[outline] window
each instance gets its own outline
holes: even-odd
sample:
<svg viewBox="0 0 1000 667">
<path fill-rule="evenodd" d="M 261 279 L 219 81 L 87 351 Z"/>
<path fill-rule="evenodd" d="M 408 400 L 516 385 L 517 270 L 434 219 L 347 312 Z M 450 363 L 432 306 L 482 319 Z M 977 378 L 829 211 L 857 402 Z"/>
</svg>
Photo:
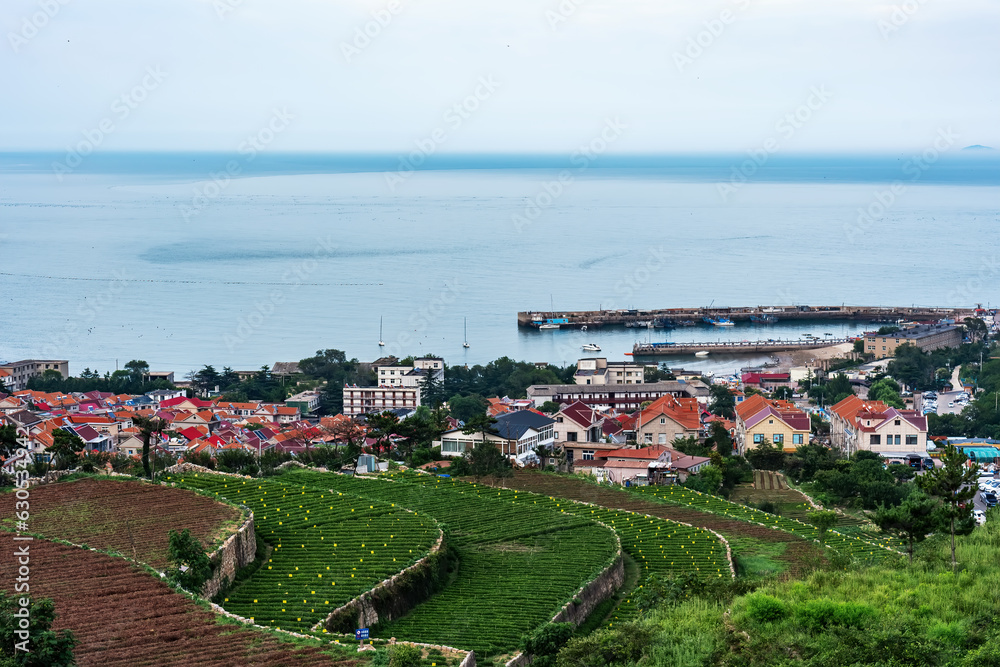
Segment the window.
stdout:
<svg viewBox="0 0 1000 667">
<path fill-rule="evenodd" d="M 881 443 L 881 436 L 879 435 L 872 434 L 871 436 L 870 434 L 870 439 L 869 444 L 872 445 L 880 445 Z"/>
<path fill-rule="evenodd" d="M 900 426 L 900 421 L 901 420 L 897 419 L 894 421 L 894 425 L 896 426 Z"/>
<path fill-rule="evenodd" d="M 660 417 L 659 423 L 662 425 L 663 425 L 667 422 L 666 421 L 665 417 Z"/>
<path fill-rule="evenodd" d="M 662 433 L 658 434 L 658 444 L 665 445 L 666 443 L 666 433 Z"/>
<path fill-rule="evenodd" d="M 650 433 L 645 433 L 644 436 L 644 443 L 647 444 L 652 444 L 652 434 Z"/>
<path fill-rule="evenodd" d="M 918 435 L 906 435 L 905 442 L 906 445 L 918 445 Z"/>
<path fill-rule="evenodd" d="M 595 450 L 582 450 L 582 460 L 594 460 L 595 456 Z"/>
<path fill-rule="evenodd" d="M 804 444 L 804 434 L 793 434 L 793 441 L 792 439 L 793 444 L 798 445 Z"/>
<path fill-rule="evenodd" d="M 763 442 L 763 434 L 754 434 L 753 439 L 754 444 L 759 444 Z"/>
<path fill-rule="evenodd" d="M 577 433 L 575 432 L 567 432 L 566 435 L 566 440 L 570 442 L 576 442 L 577 440 Z"/>
<path fill-rule="evenodd" d="M 777 433 L 772 435 L 772 439 L 773 443 L 777 445 L 779 444 L 783 444 L 783 434 Z"/>
<path fill-rule="evenodd" d="M 894 443 L 892 444 L 899 445 L 901 444 L 901 435 L 898 434 L 894 436 Z"/>
</svg>

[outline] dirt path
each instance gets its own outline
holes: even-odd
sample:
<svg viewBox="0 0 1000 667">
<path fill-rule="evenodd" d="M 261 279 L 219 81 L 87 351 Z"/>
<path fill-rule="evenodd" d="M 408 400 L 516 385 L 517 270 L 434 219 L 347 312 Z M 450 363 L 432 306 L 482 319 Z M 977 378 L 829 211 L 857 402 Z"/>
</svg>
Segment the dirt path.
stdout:
<svg viewBox="0 0 1000 667">
<path fill-rule="evenodd" d="M 681 506 L 643 500 L 623 491 L 607 487 L 599 487 L 585 481 L 534 472 L 518 471 L 513 478 L 504 480 L 505 487 L 596 504 L 606 507 L 642 513 L 717 531 L 727 538 L 751 537 L 763 541 L 788 543 L 784 554 L 776 559 L 787 563 L 789 576 L 797 576 L 811 562 L 822 555 L 820 549 L 810 542 L 790 533 Z"/>
</svg>

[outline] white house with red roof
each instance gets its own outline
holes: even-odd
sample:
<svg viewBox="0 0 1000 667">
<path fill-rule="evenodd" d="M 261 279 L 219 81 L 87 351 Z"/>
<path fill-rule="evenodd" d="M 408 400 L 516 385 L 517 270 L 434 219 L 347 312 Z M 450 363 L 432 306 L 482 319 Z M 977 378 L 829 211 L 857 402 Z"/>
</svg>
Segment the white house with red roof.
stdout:
<svg viewBox="0 0 1000 667">
<path fill-rule="evenodd" d="M 885 456 L 899 456 L 907 454 L 925 455 L 927 447 L 927 417 L 913 410 L 901 410 L 876 401 L 863 401 L 855 396 L 850 396 L 831 407 L 831 443 L 848 454 L 861 450 L 873 451 Z"/>
</svg>

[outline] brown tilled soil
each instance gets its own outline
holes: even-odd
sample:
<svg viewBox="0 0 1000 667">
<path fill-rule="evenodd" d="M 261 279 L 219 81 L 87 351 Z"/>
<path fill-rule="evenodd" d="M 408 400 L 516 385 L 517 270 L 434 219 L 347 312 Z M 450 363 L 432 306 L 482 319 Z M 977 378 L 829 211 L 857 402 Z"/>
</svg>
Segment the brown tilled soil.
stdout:
<svg viewBox="0 0 1000 667">
<path fill-rule="evenodd" d="M 30 489 L 28 531 L 34 533 L 100 549 L 112 549 L 158 568 L 168 565 L 168 534 L 171 529 L 180 531 L 186 528 L 208 548 L 216 537 L 223 536 L 222 530 L 227 524 L 234 529 L 240 516 L 239 510 L 190 491 L 133 481 L 88 478 L 75 481 L 38 486 Z M 0 520 L 13 520 L 15 509 L 14 496 L 0 497 Z"/>
<path fill-rule="evenodd" d="M 314 647 L 298 647 L 280 641 L 265 633 L 215 623 L 215 616 L 182 595 L 175 593 L 162 581 L 126 561 L 95 552 L 36 539 L 30 543 L 30 593 L 35 599 L 52 598 L 57 615 L 53 630 L 72 629 L 78 641 L 74 654 L 81 667 L 197 666 L 214 667 L 247 666 L 272 667 L 276 666 L 353 665 L 355 661 L 337 662 Z M 0 586 L 12 595 L 17 567 L 15 550 L 26 542 L 14 542 L 12 534 L 4 533 L 0 539 Z"/>
<path fill-rule="evenodd" d="M 798 576 L 808 563 L 822 557 L 822 552 L 817 546 L 793 534 L 681 506 L 644 500 L 626 492 L 611 488 L 596 486 L 585 481 L 528 471 L 518 471 L 513 478 L 504 480 L 505 487 L 590 503 L 610 508 L 632 511 L 714 530 L 728 538 L 751 537 L 763 541 L 788 543 L 785 552 L 775 559 L 788 563 L 788 576 Z"/>
</svg>

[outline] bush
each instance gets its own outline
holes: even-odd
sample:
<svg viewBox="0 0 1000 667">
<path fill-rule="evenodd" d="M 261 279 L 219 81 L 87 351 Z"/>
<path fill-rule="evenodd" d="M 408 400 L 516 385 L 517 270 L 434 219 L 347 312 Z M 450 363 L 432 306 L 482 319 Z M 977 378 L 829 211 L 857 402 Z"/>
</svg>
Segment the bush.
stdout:
<svg viewBox="0 0 1000 667">
<path fill-rule="evenodd" d="M 873 608 L 864 604 L 849 602 L 839 603 L 826 599 L 817 599 L 805 602 L 795 610 L 795 618 L 800 624 L 813 631 L 821 631 L 832 626 L 862 628 L 876 619 L 877 614 Z"/>
<path fill-rule="evenodd" d="M 652 631 L 635 624 L 624 624 L 619 627 L 595 632 L 588 636 L 571 639 L 557 656 L 557 667 L 605 667 L 612 664 L 626 663 L 638 661 L 643 656 L 643 649 L 652 641 Z"/>
<path fill-rule="evenodd" d="M 788 614 L 788 608 L 782 601 L 772 596 L 762 593 L 756 592 L 746 597 L 746 605 L 745 612 L 748 618 L 754 621 L 764 623 L 778 621 L 784 619 Z"/>
<path fill-rule="evenodd" d="M 0 591 L 0 664 L 28 667 L 61 667 L 75 664 L 73 650 L 77 642 L 71 630 L 63 630 L 57 633 L 50 629 L 56 616 L 53 602 L 48 599 L 34 600 L 29 609 L 28 629 L 29 637 L 27 646 L 31 652 L 24 652 L 17 650 L 16 645 L 24 640 L 15 633 L 20 629 L 20 620 L 14 614 L 19 610 L 17 598 L 8 598 L 5 592 Z"/>
<path fill-rule="evenodd" d="M 422 652 L 420 648 L 409 644 L 395 644 L 389 647 L 389 667 L 419 667 L 422 659 Z"/>
<path fill-rule="evenodd" d="M 574 636 L 575 626 L 570 623 L 549 623 L 522 638 L 520 648 L 526 654 L 534 657 L 532 664 L 538 667 L 549 667 L 556 664 L 556 655 L 565 644 Z"/>
</svg>

